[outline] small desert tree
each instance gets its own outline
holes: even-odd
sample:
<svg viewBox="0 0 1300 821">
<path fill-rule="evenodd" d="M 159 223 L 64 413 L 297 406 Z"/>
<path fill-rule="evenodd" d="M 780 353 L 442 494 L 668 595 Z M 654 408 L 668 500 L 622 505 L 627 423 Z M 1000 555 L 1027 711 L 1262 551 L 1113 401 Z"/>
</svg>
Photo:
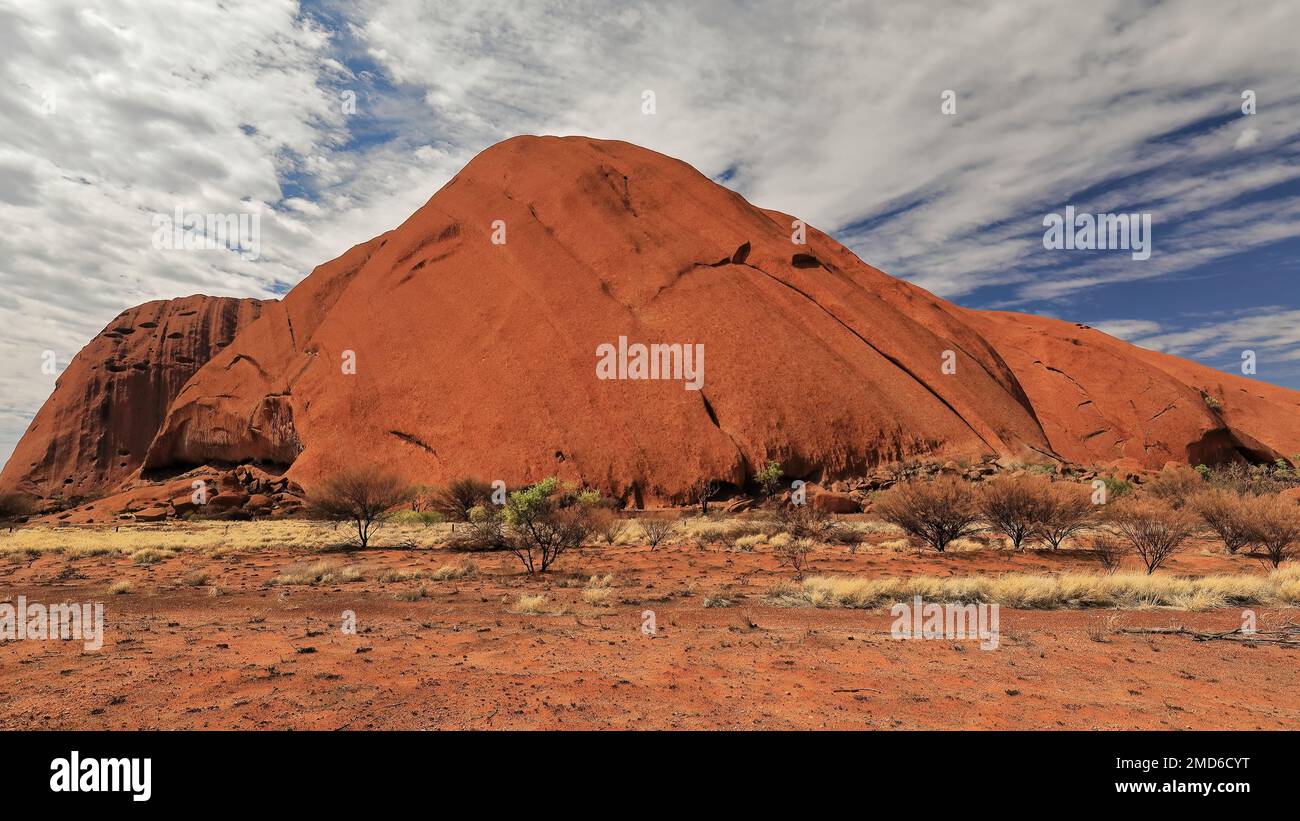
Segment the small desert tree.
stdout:
<svg viewBox="0 0 1300 821">
<path fill-rule="evenodd" d="M 599 500 L 598 492 L 562 484 L 552 476 L 523 490 L 511 493 L 505 506 L 504 519 L 509 529 L 508 547 L 520 560 L 529 574 L 547 571 L 554 561 L 567 550 L 581 546 L 593 533 L 593 511 Z"/>
<path fill-rule="evenodd" d="M 1035 529 L 1034 535 L 1046 542 L 1054 550 L 1058 550 L 1065 540 L 1075 536 L 1095 522 L 1098 517 L 1097 506 L 1093 504 L 1091 490 L 1086 486 L 1062 481 L 1051 483 L 1046 494 L 1040 520 Z"/>
<path fill-rule="evenodd" d="M 375 467 L 352 468 L 328 478 L 309 496 L 310 508 L 316 515 L 329 520 L 351 522 L 355 528 L 359 547 L 365 549 L 374 533 L 388 517 L 392 509 L 407 502 L 410 496 L 410 488 L 395 475 Z"/>
<path fill-rule="evenodd" d="M 715 480 L 709 479 L 698 480 L 692 489 L 692 495 L 694 500 L 700 507 L 702 515 L 708 516 L 708 505 L 709 501 L 717 496 L 721 491 L 721 484 Z"/>
<path fill-rule="evenodd" d="M 941 477 L 931 481 L 915 480 L 895 485 L 875 503 L 873 511 L 881 519 L 898 527 L 942 553 L 950 542 L 974 531 L 980 518 L 971 486 L 953 477 Z"/>
<path fill-rule="evenodd" d="M 755 475 L 755 480 L 763 496 L 772 496 L 779 485 L 782 475 L 782 468 L 780 463 L 775 461 L 769 461 L 762 470 Z"/>
<path fill-rule="evenodd" d="M 1109 526 L 1116 535 L 1125 540 L 1132 549 L 1144 562 L 1149 576 L 1186 543 L 1196 533 L 1197 523 L 1190 513 L 1151 499 L 1125 499 L 1109 506 L 1107 512 Z"/>
<path fill-rule="evenodd" d="M 0 524 L 6 525 L 11 532 L 18 521 L 31 514 L 35 508 L 33 501 L 26 495 L 16 492 L 0 494 Z"/>
<path fill-rule="evenodd" d="M 490 501 L 492 490 L 490 483 L 476 478 L 458 478 L 451 481 L 432 495 L 431 504 L 432 509 L 442 514 L 450 522 L 468 522 L 472 508 L 486 506 Z"/>
<path fill-rule="evenodd" d="M 1252 499 L 1254 541 L 1260 546 L 1268 563 L 1277 568 L 1283 561 L 1294 558 L 1300 546 L 1300 506 L 1275 496 Z"/>
<path fill-rule="evenodd" d="M 1241 493 L 1225 488 L 1213 488 L 1200 494 L 1191 502 L 1190 507 L 1210 531 L 1214 533 L 1224 545 L 1229 554 L 1234 554 L 1252 542 L 1256 534 L 1250 502 Z"/>
<path fill-rule="evenodd" d="M 1048 504 L 1050 481 L 1040 476 L 1022 475 L 1003 477 L 992 480 L 981 487 L 976 497 L 976 503 L 980 514 L 994 531 L 1006 535 L 1010 541 L 1014 550 L 1020 551 L 1025 540 L 1037 533 L 1044 522 Z"/>
</svg>

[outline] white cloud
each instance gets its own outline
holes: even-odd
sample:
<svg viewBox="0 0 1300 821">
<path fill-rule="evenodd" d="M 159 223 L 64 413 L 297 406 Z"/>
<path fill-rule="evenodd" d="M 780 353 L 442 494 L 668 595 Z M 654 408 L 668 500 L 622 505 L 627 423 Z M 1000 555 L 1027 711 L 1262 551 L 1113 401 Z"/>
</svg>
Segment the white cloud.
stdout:
<svg viewBox="0 0 1300 821">
<path fill-rule="evenodd" d="M 1127 341 L 1134 342 L 1157 333 L 1162 330 L 1162 325 L 1156 321 L 1136 319 L 1112 319 L 1087 323 L 1092 327 L 1114 337 Z"/>
<path fill-rule="evenodd" d="M 1114 0 L 1069 6 L 1045 0 L 972 3 L 733 3 L 477 2 L 374 0 L 327 9 L 346 24 L 328 32 L 287 0 L 217 6 L 197 0 L 157 8 L 120 0 L 0 4 L 0 279 L 0 392 L 0 459 L 52 387 L 39 373 L 39 351 L 53 347 L 64 361 L 121 309 L 145 300 L 198 292 L 266 297 L 347 248 L 400 223 L 480 149 L 516 133 L 581 133 L 635 142 L 686 160 L 711 177 L 731 169 L 730 184 L 761 206 L 778 208 L 838 234 L 868 261 L 951 297 L 994 283 L 1014 286 L 1018 299 L 1059 299 L 1100 284 L 1159 276 L 1300 234 L 1300 208 L 1293 198 L 1272 203 L 1265 215 L 1238 197 L 1300 176 L 1300 97 L 1295 91 L 1294 31 L 1300 29 L 1300 4 L 1225 0 L 1150 5 Z M 1109 180 L 1118 182 L 1090 208 L 1146 205 L 1156 216 L 1156 254 L 1142 266 L 1108 258 L 1068 270 L 1042 264 L 1036 214 L 1063 207 L 1075 193 Z M 180 206 L 203 213 L 264 209 L 261 258 L 159 252 L 150 245 L 149 214 Z M 1187 139 L 1154 140 L 1208 117 L 1238 113 L 1242 88 L 1256 90 L 1259 111 Z M 940 93 L 957 91 L 957 116 L 940 114 Z M 359 116 L 345 115 L 340 91 L 355 90 Z M 657 114 L 641 114 L 641 94 L 655 91 Z M 1233 333 L 1269 333 L 1268 317 Z"/>
</svg>

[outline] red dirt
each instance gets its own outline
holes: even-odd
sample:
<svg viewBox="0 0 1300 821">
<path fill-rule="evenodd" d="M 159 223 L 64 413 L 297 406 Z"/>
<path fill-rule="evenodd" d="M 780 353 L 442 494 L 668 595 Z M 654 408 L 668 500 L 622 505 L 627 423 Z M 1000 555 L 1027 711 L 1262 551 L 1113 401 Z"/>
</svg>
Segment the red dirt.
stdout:
<svg viewBox="0 0 1300 821">
<path fill-rule="evenodd" d="M 79 643 L 26 641 L 1 643 L 0 728 L 19 728 L 1129 728 L 1291 728 L 1300 722 L 1296 654 L 1285 649 L 1112 632 L 1113 626 L 1186 626 L 1225 630 L 1240 626 L 1240 611 L 1002 611 L 1000 649 L 982 652 L 975 642 L 893 640 L 888 612 L 779 608 L 765 603 L 765 593 L 789 572 L 778 570 L 772 556 L 675 548 L 606 548 L 565 555 L 550 578 L 529 581 L 507 554 L 475 554 L 483 572 L 473 580 L 423 582 L 430 596 L 410 603 L 393 597 L 418 582 L 378 583 L 377 571 L 392 568 L 429 570 L 467 556 L 438 551 L 372 551 L 336 559 L 368 568 L 365 581 L 316 587 L 268 585 L 284 568 L 317 558 L 285 547 L 213 561 L 188 554 L 143 568 L 125 558 L 44 556 L 31 563 L 0 566 L 4 589 L 34 601 L 105 601 L 108 628 L 104 649 L 84 654 Z M 873 548 L 852 557 L 841 547 L 817 552 L 817 572 L 889 575 L 1092 569 L 1080 555 L 982 551 L 941 556 Z M 1259 572 L 1248 558 L 1186 553 L 1164 573 Z M 612 608 L 584 604 L 581 583 L 592 573 L 616 576 Z M 517 615 L 509 610 L 521 593 L 544 593 L 566 615 Z M 206 568 L 221 595 L 183 585 L 184 574 Z M 1296 618 L 1294 611 L 1260 611 L 1261 629 Z M 640 632 L 641 612 L 654 609 L 659 633 L 651 639 Z M 359 633 L 347 636 L 338 629 L 343 610 L 356 611 Z M 720 593 L 733 601 L 731 608 L 704 608 L 705 596 Z M 108 583 L 130 579 L 130 595 L 104 596 Z"/>
</svg>

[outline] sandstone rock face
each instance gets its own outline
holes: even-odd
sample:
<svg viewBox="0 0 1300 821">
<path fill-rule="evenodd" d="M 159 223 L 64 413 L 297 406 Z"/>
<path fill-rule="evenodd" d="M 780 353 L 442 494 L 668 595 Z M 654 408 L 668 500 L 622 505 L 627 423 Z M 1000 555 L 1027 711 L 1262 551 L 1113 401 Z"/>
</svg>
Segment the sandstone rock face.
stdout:
<svg viewBox="0 0 1300 821">
<path fill-rule="evenodd" d="M 298 508 L 298 496 L 342 468 L 376 463 L 422 485 L 468 476 L 504 480 L 511 489 L 552 475 L 598 488 L 631 506 L 687 502 L 701 477 L 742 485 L 772 459 L 787 473 L 844 492 L 836 479 L 867 476 L 880 463 L 917 458 L 944 463 L 946 471 L 978 479 L 998 466 L 1051 458 L 1138 471 L 1175 463 L 1270 459 L 1300 453 L 1300 394 L 1133 347 L 1084 326 L 1038 317 L 963 309 L 878 271 L 811 226 L 800 244 L 794 217 L 754 206 L 679 161 L 624 143 L 582 138 L 518 137 L 484 151 L 402 225 L 319 267 L 278 303 L 200 300 L 187 315 L 154 302 L 124 315 L 78 356 L 6 468 L 0 487 L 71 477 L 77 493 L 102 493 L 126 475 L 168 477 L 208 464 L 221 492 L 213 509 Z M 687 372 L 658 379 L 603 378 L 598 352 L 622 343 L 704 346 L 703 377 L 695 391 Z M 144 494 L 177 513 L 190 512 L 184 482 Z M 823 505 L 858 506 L 864 497 L 826 495 Z M 167 363 L 156 379 L 136 362 Z M 103 517 L 117 502 L 77 515 Z M 193 339 L 183 356 L 166 346 Z"/>
<path fill-rule="evenodd" d="M 401 226 L 320 267 L 203 368 L 178 396 L 146 458 L 146 468 L 255 460 L 291 466 L 289 475 L 309 489 L 325 475 L 360 462 L 377 462 L 425 484 L 473 474 L 517 486 L 551 475 L 584 482 L 632 502 L 684 501 L 701 475 L 740 485 L 768 460 L 779 460 L 790 474 L 828 479 L 863 471 L 872 463 L 911 456 L 1048 453 L 1048 443 L 1009 367 L 950 304 L 866 265 L 829 237 L 808 228 L 806 245 L 792 243 L 793 217 L 756 208 L 679 161 L 624 143 L 574 138 L 520 137 L 487 149 Z M 620 340 L 705 347 L 703 389 L 685 390 L 684 380 L 598 379 L 597 348 Z M 941 373 L 944 351 L 954 351 L 961 378 Z"/>
<path fill-rule="evenodd" d="M 812 497 L 811 503 L 814 509 L 830 513 L 843 514 L 860 512 L 862 506 L 859 501 L 853 498 L 847 493 L 830 491 L 818 493 Z"/>
<path fill-rule="evenodd" d="M 123 312 L 79 352 L 60 376 L 52 394 L 35 417 L 0 475 L 0 491 L 20 490 L 44 497 L 100 497 L 140 466 L 169 405 L 190 377 L 258 316 L 264 304 L 258 300 L 193 296 L 179 299 L 149 302 Z"/>
<path fill-rule="evenodd" d="M 1158 469 L 1167 464 L 1213 464 L 1231 460 L 1270 461 L 1300 453 L 1300 393 L 1222 372 L 1178 358 L 1138 348 L 1083 325 L 1030 315 L 967 310 L 965 316 L 1001 354 L 1023 387 L 1054 451 L 1070 461 L 1132 469 Z"/>
</svg>

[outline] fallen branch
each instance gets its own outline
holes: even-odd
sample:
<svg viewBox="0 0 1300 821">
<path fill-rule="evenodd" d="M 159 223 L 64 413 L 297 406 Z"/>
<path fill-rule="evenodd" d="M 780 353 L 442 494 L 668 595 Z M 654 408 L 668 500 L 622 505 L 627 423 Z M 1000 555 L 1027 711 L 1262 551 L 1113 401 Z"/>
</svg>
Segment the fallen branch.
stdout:
<svg viewBox="0 0 1300 821">
<path fill-rule="evenodd" d="M 1220 640 L 1248 644 L 1266 644 L 1278 646 L 1300 647 L 1300 628 L 1246 633 L 1240 628 L 1221 632 L 1210 632 L 1191 630 L 1185 627 L 1180 626 L 1173 628 L 1118 628 L 1113 632 L 1131 634 L 1185 635 L 1196 641 Z"/>
</svg>

